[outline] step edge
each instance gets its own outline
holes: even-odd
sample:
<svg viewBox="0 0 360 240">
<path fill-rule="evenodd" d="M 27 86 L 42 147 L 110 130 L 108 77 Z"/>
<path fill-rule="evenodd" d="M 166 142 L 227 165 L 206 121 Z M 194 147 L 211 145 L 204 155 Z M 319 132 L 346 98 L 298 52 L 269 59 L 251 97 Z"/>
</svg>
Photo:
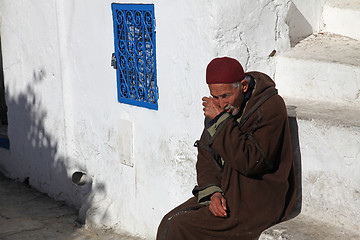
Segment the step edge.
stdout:
<svg viewBox="0 0 360 240">
<path fill-rule="evenodd" d="M 354 127 L 359 128 L 360 126 L 359 115 L 360 117 L 360 110 L 355 106 L 346 106 L 329 102 L 321 101 L 311 101 L 304 99 L 294 99 L 287 96 L 283 97 L 287 107 L 289 117 L 296 117 L 297 119 L 313 121 L 311 120 L 319 120 L 329 125 L 334 125 L 348 127 Z"/>
<path fill-rule="evenodd" d="M 332 224 L 312 217 L 304 214 L 300 213 L 297 217 L 277 224 L 263 231 L 259 239 L 260 240 L 272 239 L 293 240 L 301 240 L 293 236 L 295 235 L 305 235 L 310 232 L 310 231 L 314 233 L 318 231 L 318 226 L 323 226 L 327 230 L 332 230 L 324 239 L 329 240 L 329 235 L 335 237 L 330 239 L 342 239 L 340 235 L 345 235 L 351 239 L 360 239 L 360 235 L 349 228 L 337 226 Z M 300 226 L 305 230 L 306 227 L 307 232 L 303 234 L 296 226 Z M 338 238 L 334 235 L 340 236 Z M 277 238 L 270 238 L 275 237 Z M 304 240 L 306 239 L 300 239 Z M 308 239 L 312 238 L 307 238 Z"/>
</svg>

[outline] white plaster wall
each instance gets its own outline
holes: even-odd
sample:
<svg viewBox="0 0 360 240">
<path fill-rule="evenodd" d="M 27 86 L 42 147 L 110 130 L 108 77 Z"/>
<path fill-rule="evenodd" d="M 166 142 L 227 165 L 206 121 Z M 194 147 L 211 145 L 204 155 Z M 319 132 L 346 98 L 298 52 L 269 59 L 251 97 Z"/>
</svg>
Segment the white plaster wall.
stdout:
<svg viewBox="0 0 360 240">
<path fill-rule="evenodd" d="M 327 0 L 291 0 L 291 1 L 296 7 L 301 14 L 307 21 L 311 26 L 313 31 L 313 32 L 317 32 L 321 29 L 322 21 L 322 14 L 323 6 L 326 1 Z"/>
<path fill-rule="evenodd" d="M 11 143 L 11 151 L 1 150 L 1 161 L 2 169 L 11 177 L 22 180 L 29 178 L 30 184 L 42 191 L 47 192 L 58 199 L 63 200 L 72 199 L 72 190 L 70 182 L 66 181 L 67 177 L 66 138 L 64 131 L 65 125 L 63 96 L 59 58 L 59 49 L 55 5 L 55 1 L 1 1 L 1 34 L 4 72 L 6 91 L 6 100 L 8 107 L 9 128 L 8 133 Z"/>
<path fill-rule="evenodd" d="M 191 191 L 196 182 L 195 170 L 196 150 L 192 145 L 200 136 L 203 124 L 201 97 L 209 94 L 205 82 L 205 67 L 213 57 L 227 55 L 240 59 L 246 70 L 260 70 L 272 75 L 274 71 L 274 63 L 269 54 L 274 50 L 281 53 L 290 47 L 286 19 L 290 1 L 263 0 L 259 2 L 244 0 L 233 0 L 221 5 L 216 0 L 130 1 L 134 3 L 155 3 L 157 42 L 157 74 L 160 97 L 158 111 L 117 103 L 116 72 L 110 65 L 111 54 L 114 50 L 111 5 L 112 1 L 25 0 L 21 1 L 1 0 L 1 35 L 9 117 L 9 134 L 11 151 L 0 149 L 0 169 L 12 177 L 22 179 L 29 177 L 31 185 L 57 199 L 64 200 L 86 212 L 88 226 L 112 227 L 150 238 L 154 237 L 159 222 L 165 213 L 191 196 Z M 92 179 L 92 185 L 77 187 L 71 184 L 71 175 L 76 171 L 86 172 Z M 132 167 L 121 163 L 120 159 L 128 149 L 123 147 L 132 143 L 134 151 L 128 153 Z"/>
<path fill-rule="evenodd" d="M 80 2 L 64 5 L 65 19 L 74 19 L 78 16 L 93 16 L 88 26 L 79 21 L 73 21 L 69 30 L 67 46 L 71 68 L 69 75 L 71 79 L 76 79 L 71 85 L 73 96 L 73 114 L 74 158 L 85 165 L 85 170 L 93 176 L 93 191 L 91 195 L 91 207 L 88 218 L 88 224 L 111 226 L 116 224 L 121 228 L 134 233 L 153 235 L 163 214 L 175 205 L 188 198 L 195 183 L 194 166 L 196 159 L 196 152 L 193 143 L 199 136 L 202 129 L 201 96 L 207 92 L 204 82 L 204 67 L 211 56 L 212 44 L 210 40 L 211 25 L 204 25 L 203 21 L 207 14 L 206 7 L 201 13 L 200 6 L 205 2 L 189 3 L 160 1 L 155 4 L 155 12 L 157 24 L 157 53 L 158 85 L 160 89 L 159 110 L 155 111 L 119 103 L 117 102 L 115 70 L 110 67 L 110 58 L 113 51 L 113 34 L 110 1 L 106 4 L 94 1 L 87 3 L 87 8 L 83 8 Z M 128 137 L 134 140 L 133 168 L 119 163 L 122 148 L 119 135 L 124 133 L 124 121 L 130 122 L 133 127 L 133 135 Z M 184 17 L 172 18 L 175 13 Z"/>
<path fill-rule="evenodd" d="M 289 10 L 287 18 L 287 23 L 289 27 L 289 33 L 292 45 L 296 45 L 300 41 L 315 32 L 319 32 L 322 28 L 322 18 L 323 6 L 326 0 L 291 0 Z"/>
<path fill-rule="evenodd" d="M 225 55 L 232 56 L 240 61 L 246 71 L 263 71 L 272 77 L 275 70 L 274 60 L 272 56 L 274 49 L 277 55 L 290 49 L 289 29 L 286 23 L 290 1 L 279 0 L 275 1 L 261 0 L 263 1 L 255 1 L 239 0 L 234 1 L 230 4 L 216 4 L 216 20 L 217 24 L 215 39 L 217 43 L 216 50 L 216 54 L 219 56 Z"/>
</svg>

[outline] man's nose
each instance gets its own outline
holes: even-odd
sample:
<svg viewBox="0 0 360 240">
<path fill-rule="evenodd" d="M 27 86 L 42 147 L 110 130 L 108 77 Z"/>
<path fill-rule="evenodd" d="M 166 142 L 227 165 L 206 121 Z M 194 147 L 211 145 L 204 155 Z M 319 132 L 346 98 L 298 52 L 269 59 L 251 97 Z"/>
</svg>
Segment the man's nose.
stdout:
<svg viewBox="0 0 360 240">
<path fill-rule="evenodd" d="M 223 110 L 224 108 L 227 104 L 227 102 L 221 99 L 219 99 L 219 105 Z"/>
</svg>

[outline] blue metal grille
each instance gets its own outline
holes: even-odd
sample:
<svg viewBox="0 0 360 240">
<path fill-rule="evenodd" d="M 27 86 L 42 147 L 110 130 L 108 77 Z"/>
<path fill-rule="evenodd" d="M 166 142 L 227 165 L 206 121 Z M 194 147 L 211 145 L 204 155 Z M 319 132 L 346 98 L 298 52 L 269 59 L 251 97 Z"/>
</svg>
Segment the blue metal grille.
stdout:
<svg viewBox="0 0 360 240">
<path fill-rule="evenodd" d="M 156 77 L 156 49 L 154 9 L 154 4 L 117 4 L 113 3 L 112 6 L 114 30 L 115 49 L 117 76 L 118 98 L 119 102 L 140 106 L 152 109 L 158 109 L 157 98 L 158 100 L 158 91 Z"/>
</svg>

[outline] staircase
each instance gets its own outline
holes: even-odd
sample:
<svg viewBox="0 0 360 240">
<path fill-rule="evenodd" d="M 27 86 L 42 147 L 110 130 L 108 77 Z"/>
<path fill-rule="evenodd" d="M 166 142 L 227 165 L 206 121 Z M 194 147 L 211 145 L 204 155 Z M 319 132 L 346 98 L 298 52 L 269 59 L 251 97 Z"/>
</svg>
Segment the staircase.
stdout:
<svg viewBox="0 0 360 240">
<path fill-rule="evenodd" d="M 290 220 L 274 226 L 264 232 L 260 238 L 262 240 L 281 240 L 347 239 L 360 239 L 360 0 L 327 0 L 323 8 L 323 24 L 322 31 L 312 35 L 303 40 L 290 51 L 277 57 L 277 64 L 275 76 L 275 81 L 280 94 L 285 99 L 287 106 L 295 109 L 298 126 L 299 143 L 301 155 L 302 201 L 302 209 L 300 215 Z"/>
</svg>

